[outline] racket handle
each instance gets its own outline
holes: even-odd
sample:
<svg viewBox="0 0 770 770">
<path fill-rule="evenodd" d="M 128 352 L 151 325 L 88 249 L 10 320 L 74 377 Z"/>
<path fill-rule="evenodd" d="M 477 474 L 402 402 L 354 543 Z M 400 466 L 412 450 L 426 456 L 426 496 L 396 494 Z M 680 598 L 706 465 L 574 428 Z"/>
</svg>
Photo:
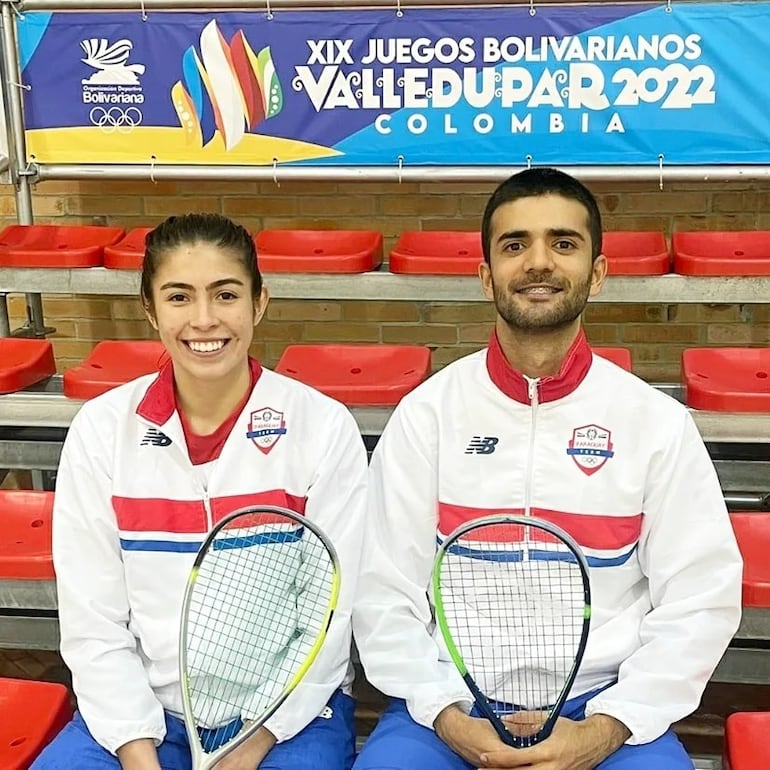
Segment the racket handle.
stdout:
<svg viewBox="0 0 770 770">
<path fill-rule="evenodd" d="M 513 737 L 504 725 L 492 708 L 488 700 L 480 690 L 470 675 L 466 673 L 463 677 L 465 682 L 474 698 L 477 707 L 482 716 L 486 718 L 492 725 L 501 740 L 507 745 L 513 747 L 515 746 Z"/>
</svg>

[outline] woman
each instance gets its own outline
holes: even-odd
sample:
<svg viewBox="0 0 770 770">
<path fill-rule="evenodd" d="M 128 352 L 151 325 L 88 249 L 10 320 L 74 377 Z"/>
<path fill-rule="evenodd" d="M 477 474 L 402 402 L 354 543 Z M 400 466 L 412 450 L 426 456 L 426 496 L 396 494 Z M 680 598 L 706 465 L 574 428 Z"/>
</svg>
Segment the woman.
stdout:
<svg viewBox="0 0 770 770">
<path fill-rule="evenodd" d="M 147 236 L 140 296 L 150 323 L 157 330 L 171 360 L 155 375 L 144 376 L 86 403 L 71 424 L 59 465 L 54 512 L 53 556 L 57 574 L 62 654 L 71 671 L 80 712 L 35 762 L 33 770 L 107 770 L 189 770 L 190 756 L 182 721 L 177 649 L 181 600 L 193 557 L 210 526 L 229 512 L 250 504 L 276 504 L 304 513 L 328 534 L 341 557 L 342 593 L 324 648 L 303 682 L 265 726 L 218 764 L 221 770 L 348 770 L 354 755 L 353 703 L 349 695 L 350 606 L 358 567 L 365 499 L 366 454 L 357 426 L 345 407 L 308 387 L 261 367 L 247 352 L 269 299 L 258 269 L 253 241 L 246 230 L 218 214 L 191 214 L 167 219 Z"/>
</svg>

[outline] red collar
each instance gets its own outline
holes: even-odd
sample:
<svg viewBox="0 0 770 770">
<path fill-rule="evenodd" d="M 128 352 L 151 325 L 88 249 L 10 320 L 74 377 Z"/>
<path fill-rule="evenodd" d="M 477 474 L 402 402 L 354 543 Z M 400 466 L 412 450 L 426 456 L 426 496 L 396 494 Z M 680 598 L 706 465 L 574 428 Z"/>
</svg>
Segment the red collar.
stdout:
<svg viewBox="0 0 770 770">
<path fill-rule="evenodd" d="M 584 379 L 592 363 L 592 353 L 582 329 L 566 354 L 558 375 L 540 378 L 538 385 L 539 402 L 544 403 L 559 399 L 574 391 Z M 486 358 L 487 371 L 493 383 L 507 396 L 523 404 L 529 404 L 528 382 L 524 375 L 512 367 L 505 356 L 495 330 L 492 332 Z"/>
<path fill-rule="evenodd" d="M 151 383 L 135 411 L 139 416 L 157 425 L 163 425 L 170 419 L 176 409 L 176 401 L 174 385 L 173 366 L 170 359 L 160 370 L 156 379 Z M 262 372 L 262 367 L 256 359 L 249 357 L 249 364 L 252 383 L 256 384 Z"/>
</svg>

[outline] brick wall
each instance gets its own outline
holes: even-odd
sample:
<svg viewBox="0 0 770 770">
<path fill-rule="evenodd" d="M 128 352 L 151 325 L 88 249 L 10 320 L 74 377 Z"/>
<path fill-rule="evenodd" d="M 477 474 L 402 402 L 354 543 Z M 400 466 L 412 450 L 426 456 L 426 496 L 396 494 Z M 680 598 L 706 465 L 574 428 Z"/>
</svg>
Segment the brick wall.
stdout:
<svg viewBox="0 0 770 770">
<path fill-rule="evenodd" d="M 34 194 L 34 212 L 38 223 L 105 224 L 133 227 L 151 225 L 170 214 L 196 210 L 218 211 L 233 217 L 252 230 L 264 228 L 369 228 L 383 231 L 386 254 L 401 232 L 408 230 L 477 230 L 482 210 L 493 185 L 488 183 L 347 183 L 283 181 L 279 188 L 273 182 L 87 182 L 42 182 Z M 436 369 L 485 344 L 493 315 L 491 305 L 426 302 L 273 301 L 258 331 L 254 351 L 268 366 L 275 363 L 287 343 L 349 341 L 430 344 Z M 677 381 L 682 349 L 697 345 L 765 345 L 770 331 L 770 305 L 734 305 L 725 297 L 725 305 L 589 305 L 585 318 L 590 341 L 597 344 L 630 346 L 636 372 L 651 381 Z M 593 184 L 608 230 L 770 229 L 770 183 L 671 183 L 661 192 L 654 182 L 629 182 L 622 184 Z M 46 322 L 58 328 L 52 337 L 60 370 L 82 359 L 99 339 L 149 338 L 152 334 L 136 299 L 124 297 L 80 297 L 45 295 Z M 24 317 L 24 297 L 15 295 L 10 298 L 11 323 L 20 324 Z M 0 221 L 15 222 L 13 197 L 0 195 Z"/>
</svg>

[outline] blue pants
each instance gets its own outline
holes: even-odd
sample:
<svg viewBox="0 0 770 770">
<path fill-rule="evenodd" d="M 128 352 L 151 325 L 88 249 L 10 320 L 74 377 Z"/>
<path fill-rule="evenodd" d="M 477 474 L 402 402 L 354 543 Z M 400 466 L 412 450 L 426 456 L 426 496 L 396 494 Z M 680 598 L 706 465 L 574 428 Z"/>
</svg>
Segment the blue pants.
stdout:
<svg viewBox="0 0 770 770">
<path fill-rule="evenodd" d="M 355 763 L 353 770 L 474 770 L 473 766 L 452 751 L 433 731 L 415 723 L 408 713 L 404 700 L 393 700 L 370 736 Z M 693 770 L 693 764 L 674 732 L 670 730 L 652 743 L 637 745 L 625 745 L 597 766 L 595 770 Z M 585 718 L 585 702 L 597 693 L 592 692 L 567 701 L 562 711 L 562 716 L 577 720 Z"/>
<path fill-rule="evenodd" d="M 354 700 L 338 690 L 329 701 L 330 717 L 317 717 L 300 733 L 290 740 L 275 745 L 260 765 L 258 770 L 350 770 L 355 756 Z M 74 718 L 34 762 L 30 770 L 120 770 L 120 762 L 93 739 L 80 715 L 76 714 Z M 162 770 L 191 770 L 191 759 L 186 732 L 182 721 L 166 714 L 167 735 L 157 750 Z"/>
</svg>

